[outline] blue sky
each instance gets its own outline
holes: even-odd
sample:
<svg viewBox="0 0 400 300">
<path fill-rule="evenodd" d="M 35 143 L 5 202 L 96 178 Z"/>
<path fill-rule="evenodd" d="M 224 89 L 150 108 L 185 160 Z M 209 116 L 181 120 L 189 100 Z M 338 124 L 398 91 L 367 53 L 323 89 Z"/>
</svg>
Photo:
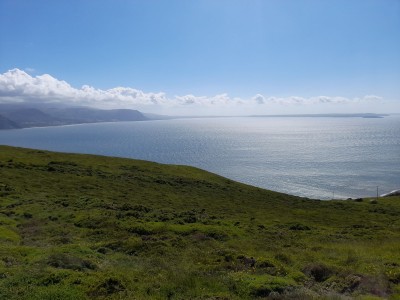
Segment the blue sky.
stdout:
<svg viewBox="0 0 400 300">
<path fill-rule="evenodd" d="M 168 1 L 144 0 L 140 1 L 68 0 L 0 0 L 0 84 L 0 101 L 25 100 L 30 97 L 38 99 L 42 90 L 47 88 L 60 99 L 77 98 L 68 100 L 90 104 L 90 92 L 87 87 L 84 92 L 81 87 L 86 85 L 97 91 L 93 96 L 95 106 L 126 106 L 155 112 L 219 114 L 223 111 L 236 114 L 240 112 L 278 113 L 333 112 L 400 112 L 400 0 L 279 0 L 272 1 L 246 0 L 192 0 Z M 65 97 L 64 90 L 57 91 L 57 84 L 54 80 L 64 81 L 71 87 Z M 14 91 L 10 96 L 10 84 L 15 84 Z M 133 93 L 132 98 L 120 98 Z M 105 99 L 111 92 L 110 101 Z M 16 69 L 21 72 L 7 72 Z"/>
</svg>

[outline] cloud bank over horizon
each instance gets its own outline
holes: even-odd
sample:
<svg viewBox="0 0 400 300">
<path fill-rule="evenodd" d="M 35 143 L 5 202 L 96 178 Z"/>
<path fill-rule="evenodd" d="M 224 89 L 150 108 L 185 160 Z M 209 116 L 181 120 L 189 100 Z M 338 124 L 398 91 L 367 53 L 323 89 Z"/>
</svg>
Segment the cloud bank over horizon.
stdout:
<svg viewBox="0 0 400 300">
<path fill-rule="evenodd" d="M 19 102 L 30 103 L 61 103 L 69 105 L 86 106 L 109 109 L 114 108 L 122 108 L 137 109 L 147 112 L 180 115 L 184 114 L 197 115 L 233 115 L 256 114 L 302 113 L 363 112 L 367 109 L 373 110 L 384 102 L 384 98 L 374 95 L 367 95 L 354 98 L 349 98 L 338 96 L 328 96 L 302 97 L 298 96 L 282 97 L 266 96 L 259 93 L 248 99 L 228 96 L 227 92 L 213 96 L 196 96 L 191 94 L 180 96 L 168 97 L 164 92 L 145 92 L 129 87 L 117 87 L 105 90 L 86 85 L 79 88 L 74 88 L 67 81 L 59 80 L 48 74 L 33 76 L 22 70 L 15 68 L 0 75 L 0 103 L 15 103 Z"/>
</svg>

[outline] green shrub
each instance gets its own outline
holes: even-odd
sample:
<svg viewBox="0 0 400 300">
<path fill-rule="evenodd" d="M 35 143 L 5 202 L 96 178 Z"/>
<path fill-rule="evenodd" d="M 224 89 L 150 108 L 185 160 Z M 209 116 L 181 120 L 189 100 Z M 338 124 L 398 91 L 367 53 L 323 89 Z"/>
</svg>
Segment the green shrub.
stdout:
<svg viewBox="0 0 400 300">
<path fill-rule="evenodd" d="M 90 261 L 88 260 L 81 259 L 81 258 L 64 253 L 56 253 L 58 254 L 53 254 L 49 256 L 47 260 L 47 264 L 55 268 L 64 269 L 68 269 L 80 271 L 87 269 L 93 270 L 96 269 L 96 265 Z"/>
<path fill-rule="evenodd" d="M 294 224 L 289 227 L 290 230 L 302 231 L 305 230 L 311 230 L 311 228 L 306 225 L 305 225 L 298 223 L 296 224 Z"/>
<path fill-rule="evenodd" d="M 73 287 L 67 286 L 47 286 L 43 287 L 38 287 L 33 290 L 25 299 L 30 300 L 82 300 L 87 299 L 83 293 Z"/>
<path fill-rule="evenodd" d="M 283 294 L 287 290 L 291 289 L 297 286 L 296 282 L 293 279 L 284 277 L 278 277 L 267 275 L 251 275 L 243 273 L 239 273 L 234 275 L 234 280 L 236 284 L 236 293 L 244 297 L 250 296 L 251 298 L 258 297 L 268 297 L 272 292 L 274 295 L 279 294 Z"/>
<path fill-rule="evenodd" d="M 303 270 L 304 274 L 311 277 L 317 282 L 322 282 L 326 280 L 330 277 L 335 273 L 331 268 L 323 264 L 317 263 L 311 263 L 304 267 Z"/>
<path fill-rule="evenodd" d="M 116 293 L 122 292 L 126 289 L 125 287 L 119 279 L 113 278 L 109 278 L 104 281 L 98 285 L 87 294 L 92 298 L 93 297 L 102 297 L 100 296 L 106 297 Z"/>
</svg>

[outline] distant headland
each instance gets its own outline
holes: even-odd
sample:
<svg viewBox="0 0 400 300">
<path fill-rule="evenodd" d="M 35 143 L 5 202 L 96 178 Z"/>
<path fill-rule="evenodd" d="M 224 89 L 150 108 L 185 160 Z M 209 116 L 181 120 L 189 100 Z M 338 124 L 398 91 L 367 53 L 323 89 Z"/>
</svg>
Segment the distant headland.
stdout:
<svg viewBox="0 0 400 300">
<path fill-rule="evenodd" d="M 35 127 L 43 127 L 104 122 L 140 121 L 151 120 L 160 120 L 186 118 L 206 118 L 235 117 L 233 116 L 167 116 L 152 114 L 148 114 L 132 109 L 111 109 L 107 110 L 81 106 L 68 106 L 56 103 L 15 103 L 13 104 L 10 103 L 6 104 L 0 104 L 0 129 L 17 129 Z M 339 113 L 335 114 L 292 114 L 270 115 L 251 115 L 246 117 L 270 118 L 283 117 L 291 118 L 296 117 L 309 117 L 350 118 L 383 118 L 390 115 L 386 114 L 366 113 L 351 113 L 347 114 Z"/>
</svg>

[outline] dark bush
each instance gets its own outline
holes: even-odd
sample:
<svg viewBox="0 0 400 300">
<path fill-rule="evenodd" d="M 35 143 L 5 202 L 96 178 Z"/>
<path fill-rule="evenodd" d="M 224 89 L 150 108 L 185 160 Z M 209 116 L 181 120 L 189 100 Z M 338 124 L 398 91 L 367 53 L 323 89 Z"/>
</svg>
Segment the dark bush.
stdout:
<svg viewBox="0 0 400 300">
<path fill-rule="evenodd" d="M 49 265 L 55 268 L 64 269 L 69 269 L 73 270 L 82 271 L 85 269 L 92 269 L 90 270 L 96 269 L 96 265 L 91 262 L 87 260 L 84 260 L 78 257 L 73 256 L 65 253 L 57 253 L 59 254 L 54 254 L 49 256 L 47 263 Z"/>
<path fill-rule="evenodd" d="M 208 231 L 210 232 L 205 232 L 206 236 L 212 238 L 216 240 L 223 241 L 227 240 L 229 236 L 226 233 L 218 231 Z"/>
<path fill-rule="evenodd" d="M 334 271 L 326 265 L 317 263 L 312 263 L 303 268 L 303 273 L 311 277 L 317 282 L 323 282 L 333 275 Z"/>
<path fill-rule="evenodd" d="M 197 220 L 196 216 L 190 215 L 188 216 L 187 216 L 182 220 L 186 223 L 196 223 L 197 221 Z"/>
<path fill-rule="evenodd" d="M 57 274 L 51 273 L 51 274 L 43 279 L 40 283 L 41 285 L 46 286 L 57 284 L 61 282 L 66 276 L 63 274 Z"/>
<path fill-rule="evenodd" d="M 102 254 L 106 254 L 107 253 L 107 249 L 103 247 L 101 247 L 97 249 L 97 252 Z"/>
<path fill-rule="evenodd" d="M 280 261 L 286 264 L 288 264 L 292 263 L 292 262 L 291 258 L 287 255 L 283 253 L 279 253 L 275 255 L 275 258 Z"/>
<path fill-rule="evenodd" d="M 55 172 L 57 170 L 53 167 L 51 166 L 47 168 L 47 171 L 51 172 Z"/>
<path fill-rule="evenodd" d="M 138 225 L 140 226 L 133 226 L 128 229 L 128 232 L 140 235 L 151 235 L 153 233 L 152 231 L 145 228 L 145 227 Z"/>
<path fill-rule="evenodd" d="M 124 285 L 122 284 L 120 280 L 113 278 L 109 278 L 96 287 L 93 291 L 89 292 L 89 296 L 92 297 L 102 297 L 100 296 L 106 297 L 112 294 L 124 291 L 126 289 Z"/>
<path fill-rule="evenodd" d="M 194 211 L 189 211 L 183 212 L 178 215 L 178 217 L 182 218 L 185 223 L 196 223 L 198 220 L 196 211 L 192 210 Z"/>
<path fill-rule="evenodd" d="M 94 229 L 103 228 L 107 226 L 107 220 L 103 219 L 105 218 L 99 217 L 92 218 L 88 217 L 90 218 L 82 219 L 74 223 L 75 226 L 81 228 L 85 228 Z"/>
<path fill-rule="evenodd" d="M 238 255 L 238 260 L 247 268 L 252 268 L 256 266 L 257 261 L 253 257 L 249 257 L 251 258 L 241 255 L 239 257 Z"/>
<path fill-rule="evenodd" d="M 7 192 L 14 191 L 14 190 L 10 185 L 6 184 L 0 184 L 0 191 L 5 191 Z"/>
<path fill-rule="evenodd" d="M 345 279 L 345 285 L 341 291 L 341 293 L 351 293 L 356 289 L 358 288 L 362 281 L 362 277 L 358 275 L 350 274 Z"/>
<path fill-rule="evenodd" d="M 292 225 L 288 228 L 291 230 L 301 231 L 306 230 L 311 230 L 311 228 L 305 225 L 298 223 L 293 225 Z"/>
<path fill-rule="evenodd" d="M 362 224 L 354 224 L 353 223 L 352 228 L 357 229 L 367 228 L 366 227 L 366 226 Z"/>
<path fill-rule="evenodd" d="M 127 203 L 126 203 L 122 205 L 119 209 L 123 211 L 125 211 L 132 210 L 133 208 L 133 206 Z"/>
<path fill-rule="evenodd" d="M 122 283 L 118 280 L 113 278 L 110 278 L 104 282 L 100 287 L 105 289 L 107 293 L 107 294 L 111 294 L 117 292 L 125 290 L 125 288 Z"/>
<path fill-rule="evenodd" d="M 137 211 L 130 211 L 126 213 L 125 216 L 128 217 L 140 218 L 143 217 L 143 212 Z"/>
<path fill-rule="evenodd" d="M 257 265 L 255 265 L 259 268 L 274 268 L 275 266 L 274 264 L 266 260 L 262 260 L 262 261 L 257 262 Z"/>
<path fill-rule="evenodd" d="M 135 205 L 134 207 L 133 205 L 133 210 L 142 212 L 147 213 L 151 211 L 151 208 L 149 208 L 143 205 Z"/>
<path fill-rule="evenodd" d="M 24 212 L 23 214 L 24 218 L 28 219 L 32 218 L 33 215 L 30 213 Z"/>
<path fill-rule="evenodd" d="M 270 296 L 278 296 L 282 294 L 286 290 L 282 287 L 262 286 L 258 287 L 254 287 L 251 291 L 250 294 L 255 297 L 257 298 L 261 297 L 263 298 L 268 297 L 268 299 L 271 299 Z"/>
</svg>

